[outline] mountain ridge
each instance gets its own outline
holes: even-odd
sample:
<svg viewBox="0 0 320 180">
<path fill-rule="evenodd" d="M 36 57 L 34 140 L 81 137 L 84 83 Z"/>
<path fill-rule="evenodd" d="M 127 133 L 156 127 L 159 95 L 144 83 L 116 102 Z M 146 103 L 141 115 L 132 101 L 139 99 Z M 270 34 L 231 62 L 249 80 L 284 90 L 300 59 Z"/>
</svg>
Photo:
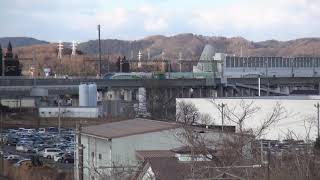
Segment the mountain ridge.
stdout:
<svg viewBox="0 0 320 180">
<path fill-rule="evenodd" d="M 121 56 L 126 56 L 130 58 L 136 59 L 139 51 L 142 51 L 143 58 L 147 58 L 149 52 L 151 59 L 163 58 L 170 59 L 178 59 L 181 53 L 182 59 L 191 59 L 196 60 L 200 55 L 205 45 L 210 44 L 214 47 L 216 52 L 247 56 L 320 56 L 320 38 L 314 37 L 307 37 L 285 41 L 281 41 L 273 39 L 264 41 L 260 41 L 254 42 L 241 37 L 206 36 L 189 33 L 183 33 L 170 36 L 158 35 L 147 36 L 147 37 L 137 40 L 102 39 L 101 42 L 102 50 L 102 54 L 106 55 Z M 14 48 L 18 47 L 49 44 L 50 42 L 28 37 L 5 37 L 0 39 L 0 43 L 5 49 L 9 40 L 10 40 Z M 90 41 L 80 43 L 77 48 L 86 54 L 93 55 L 98 54 L 98 40 L 88 40 Z"/>
</svg>

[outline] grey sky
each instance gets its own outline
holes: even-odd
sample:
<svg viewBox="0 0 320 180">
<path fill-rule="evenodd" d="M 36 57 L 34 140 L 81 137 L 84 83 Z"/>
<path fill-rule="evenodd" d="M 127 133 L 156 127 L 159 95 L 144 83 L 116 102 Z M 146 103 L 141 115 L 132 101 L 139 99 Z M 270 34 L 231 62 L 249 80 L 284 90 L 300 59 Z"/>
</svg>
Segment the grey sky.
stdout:
<svg viewBox="0 0 320 180">
<path fill-rule="evenodd" d="M 0 30 L 0 37 L 11 36 L 27 36 L 50 41 L 59 41 L 57 40 L 70 41 L 74 40 L 83 41 L 97 38 L 97 24 L 102 24 L 102 38 L 137 39 L 156 34 L 171 35 L 185 32 L 212 36 L 225 36 L 229 37 L 238 36 L 242 36 L 250 40 L 259 41 L 269 39 L 285 40 L 306 37 L 318 37 L 320 34 L 320 23 L 317 22 L 320 17 L 320 0 L 225 0 L 223 1 L 213 0 L 117 0 L 8 0 L 2 0 L 0 4 L 0 15 L 2 23 Z"/>
</svg>

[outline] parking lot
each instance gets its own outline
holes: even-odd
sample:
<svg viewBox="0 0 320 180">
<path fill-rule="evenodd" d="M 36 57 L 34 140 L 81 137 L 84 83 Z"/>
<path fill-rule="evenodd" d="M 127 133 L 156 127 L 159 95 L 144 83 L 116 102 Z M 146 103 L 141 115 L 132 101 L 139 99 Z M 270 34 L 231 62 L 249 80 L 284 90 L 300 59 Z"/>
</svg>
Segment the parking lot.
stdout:
<svg viewBox="0 0 320 180">
<path fill-rule="evenodd" d="M 18 166 L 23 162 L 29 161 L 36 165 L 41 165 L 45 164 L 61 169 L 65 170 L 73 168 L 74 155 L 75 141 L 74 131 L 71 129 L 61 128 L 59 134 L 59 129 L 54 127 L 47 127 L 49 128 L 29 129 L 22 128 L 14 129 L 8 129 L 4 130 L 1 134 L 1 138 L 2 146 L 1 153 L 4 158 L 16 166 Z"/>
</svg>

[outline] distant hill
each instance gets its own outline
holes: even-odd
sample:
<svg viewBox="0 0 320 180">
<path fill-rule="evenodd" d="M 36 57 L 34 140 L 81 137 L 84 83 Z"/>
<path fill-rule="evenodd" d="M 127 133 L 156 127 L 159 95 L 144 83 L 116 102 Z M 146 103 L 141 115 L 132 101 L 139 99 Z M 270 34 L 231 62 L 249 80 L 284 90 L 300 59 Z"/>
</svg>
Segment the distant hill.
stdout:
<svg viewBox="0 0 320 180">
<path fill-rule="evenodd" d="M 198 60 L 206 44 L 211 44 L 214 48 L 216 52 L 226 53 L 231 55 L 256 56 L 320 56 L 320 38 L 305 38 L 287 41 L 270 40 L 258 42 L 250 41 L 241 37 L 234 37 L 230 38 L 222 37 L 197 35 L 188 33 L 190 34 L 180 34 L 168 37 L 160 35 L 151 36 L 138 40 L 129 41 L 125 40 L 110 39 L 102 40 L 102 51 L 103 55 L 111 55 L 102 57 L 103 63 L 102 69 L 106 69 L 108 60 L 110 64 L 111 71 L 119 56 L 126 56 L 128 60 L 132 58 L 137 59 L 138 52 L 141 51 L 143 55 L 142 59 L 147 59 L 149 51 L 151 59 L 162 59 L 162 55 L 166 59 L 177 61 L 179 57 L 180 52 L 183 59 L 187 59 Z M 71 55 L 70 43 L 64 43 L 63 57 L 62 62 L 57 58 L 57 43 L 50 43 L 45 41 L 41 41 L 33 38 L 21 37 L 14 37 L 12 38 L 0 38 L 0 41 L 5 53 L 8 41 L 11 41 L 15 52 L 21 58 L 31 58 L 34 50 L 36 53 L 36 58 L 40 69 L 47 67 L 51 68 L 55 71 L 62 71 L 79 75 L 96 74 L 98 65 L 97 63 L 98 45 L 97 39 L 81 43 L 78 46 L 77 56 L 73 57 Z M 29 60 L 22 61 L 24 74 L 26 74 L 29 69 L 31 61 Z M 192 63 L 182 68 L 189 72 L 196 63 Z M 178 67 L 176 63 L 173 63 L 173 69 Z M 65 64 L 61 68 L 61 64 Z"/>
<path fill-rule="evenodd" d="M 42 44 L 49 44 L 49 42 L 44 41 L 33 38 L 27 37 L 2 37 L 4 38 L 0 38 L 0 43 L 3 48 L 6 48 L 10 40 L 13 46 L 13 47 L 17 47 L 26 46 Z"/>
<path fill-rule="evenodd" d="M 242 56 L 316 56 L 320 56 L 320 38 L 306 38 L 287 41 L 283 41 L 271 40 L 259 42 L 255 42 L 247 40 L 241 37 L 235 37 L 231 38 L 210 36 L 206 36 L 190 34 L 179 34 L 177 35 L 168 37 L 160 35 L 152 36 L 139 40 L 131 41 L 110 39 L 102 40 L 102 54 L 119 55 L 123 55 L 129 57 L 133 56 L 136 60 L 139 50 L 143 53 L 143 57 L 147 58 L 148 50 L 152 59 L 158 58 L 162 58 L 162 52 L 164 52 L 164 57 L 168 59 L 177 59 L 179 56 L 180 51 L 183 59 L 198 59 L 205 45 L 210 43 L 215 48 L 216 52 L 223 52 L 223 53 L 240 55 L 242 51 Z M 92 40 L 80 44 L 79 47 L 84 53 L 93 54 L 98 54 L 98 40 Z"/>
</svg>

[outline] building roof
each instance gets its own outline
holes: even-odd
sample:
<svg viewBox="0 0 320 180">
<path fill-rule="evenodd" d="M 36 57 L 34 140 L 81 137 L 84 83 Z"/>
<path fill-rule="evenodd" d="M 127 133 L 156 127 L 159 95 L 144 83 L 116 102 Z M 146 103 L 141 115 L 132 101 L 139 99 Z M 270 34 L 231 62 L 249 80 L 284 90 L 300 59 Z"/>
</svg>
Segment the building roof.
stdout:
<svg viewBox="0 0 320 180">
<path fill-rule="evenodd" d="M 146 159 L 153 158 L 171 158 L 175 157 L 175 153 L 169 150 L 137 150 L 136 153 L 137 158 L 142 161 L 145 161 Z"/>
<path fill-rule="evenodd" d="M 82 134 L 86 134 L 109 139 L 122 137 L 140 134 L 160 131 L 178 128 L 179 126 L 178 124 L 161 121 L 149 120 L 150 119 L 135 118 L 137 119 L 126 120 L 124 121 L 114 122 L 103 124 L 85 127 L 82 128 Z"/>
</svg>

